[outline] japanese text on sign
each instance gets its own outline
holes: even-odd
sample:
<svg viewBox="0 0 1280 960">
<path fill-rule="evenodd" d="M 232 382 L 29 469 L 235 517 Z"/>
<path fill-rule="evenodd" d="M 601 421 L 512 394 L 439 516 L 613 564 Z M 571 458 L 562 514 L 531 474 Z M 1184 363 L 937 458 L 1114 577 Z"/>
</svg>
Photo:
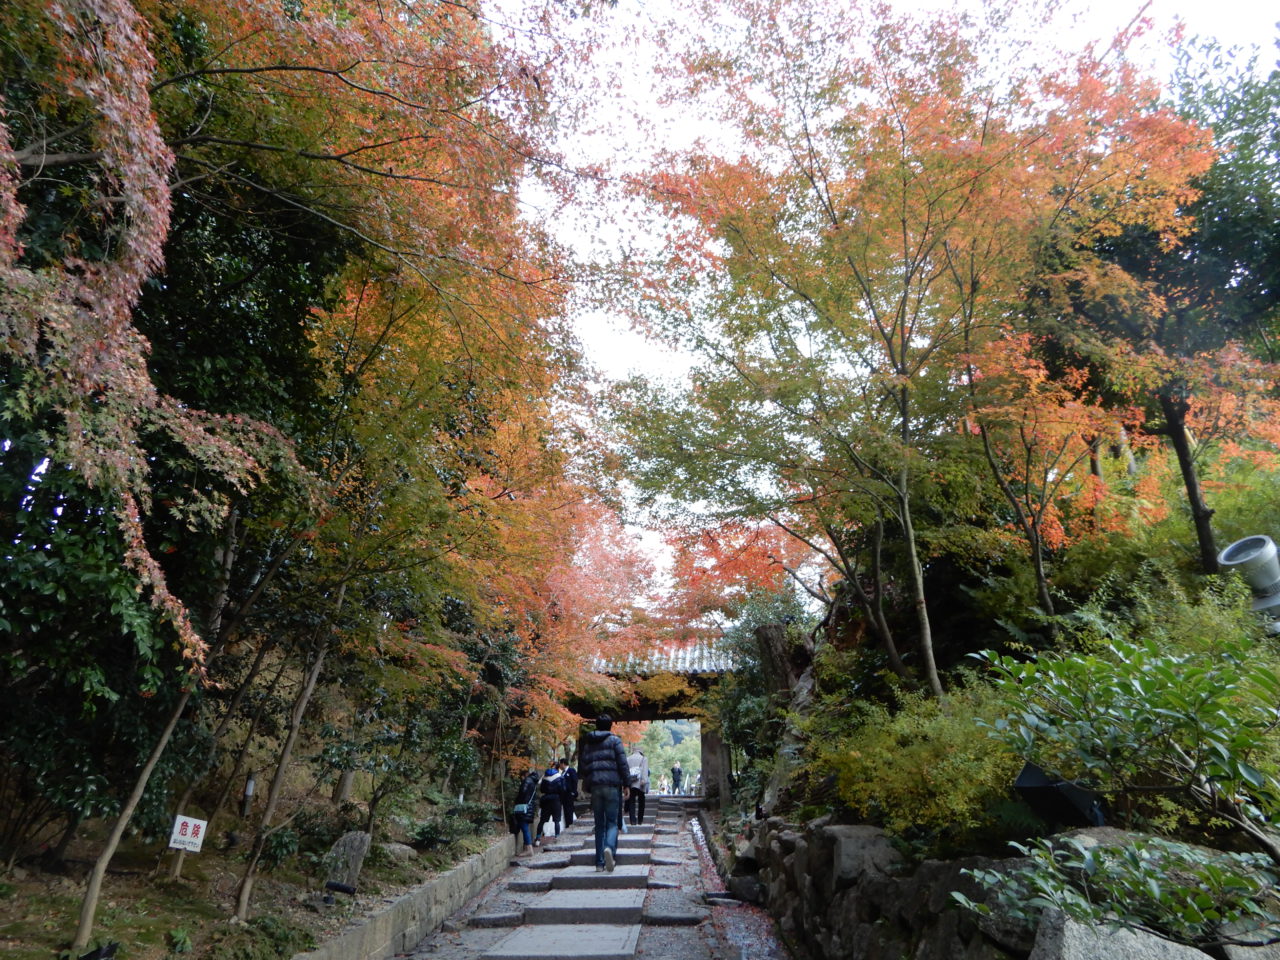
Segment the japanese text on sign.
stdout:
<svg viewBox="0 0 1280 960">
<path fill-rule="evenodd" d="M 200 851 L 207 825 L 206 821 L 178 815 L 175 819 L 168 847 L 194 852 Z"/>
</svg>

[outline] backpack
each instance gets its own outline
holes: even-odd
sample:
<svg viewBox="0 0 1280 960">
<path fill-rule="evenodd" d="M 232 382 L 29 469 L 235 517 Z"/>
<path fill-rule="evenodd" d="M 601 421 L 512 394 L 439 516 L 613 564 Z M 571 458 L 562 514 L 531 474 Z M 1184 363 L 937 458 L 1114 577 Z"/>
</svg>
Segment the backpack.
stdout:
<svg viewBox="0 0 1280 960">
<path fill-rule="evenodd" d="M 630 777 L 630 781 L 629 785 L 634 787 L 640 785 L 642 769 L 639 766 L 633 765 L 629 767 Z"/>
</svg>

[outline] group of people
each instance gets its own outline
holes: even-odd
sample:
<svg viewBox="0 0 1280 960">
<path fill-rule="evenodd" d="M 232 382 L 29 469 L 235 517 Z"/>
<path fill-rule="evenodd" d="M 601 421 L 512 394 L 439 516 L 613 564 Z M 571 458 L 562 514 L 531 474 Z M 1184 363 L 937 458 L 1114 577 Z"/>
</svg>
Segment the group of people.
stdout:
<svg viewBox="0 0 1280 960">
<path fill-rule="evenodd" d="M 527 848 L 539 846 L 550 824 L 554 824 L 555 835 L 573 822 L 580 778 L 590 800 L 595 830 L 595 858 L 597 871 L 614 871 L 619 832 L 626 829 L 626 821 L 635 826 L 644 821 L 646 796 L 650 785 L 650 772 L 647 758 L 638 746 L 628 755 L 620 738 L 612 732 L 612 718 L 606 713 L 596 719 L 596 729 L 583 739 L 579 761 L 580 771 L 561 758 L 540 775 L 538 769 L 531 769 L 521 781 L 512 815 L 512 829 L 521 831 Z M 682 768 L 678 762 L 671 769 L 673 792 L 680 794 L 685 783 Z M 539 817 L 536 833 L 531 829 L 535 817 Z"/>
<path fill-rule="evenodd" d="M 555 836 L 559 835 L 561 828 L 570 826 L 574 819 L 574 804 L 578 797 L 579 775 L 567 758 L 560 758 L 540 774 L 537 769 L 530 769 L 523 779 L 517 792 L 512 818 L 522 835 L 526 848 L 540 846 L 543 837 L 547 835 L 548 825 L 553 825 Z M 531 827 L 536 818 L 537 822 L 536 834 Z"/>
</svg>

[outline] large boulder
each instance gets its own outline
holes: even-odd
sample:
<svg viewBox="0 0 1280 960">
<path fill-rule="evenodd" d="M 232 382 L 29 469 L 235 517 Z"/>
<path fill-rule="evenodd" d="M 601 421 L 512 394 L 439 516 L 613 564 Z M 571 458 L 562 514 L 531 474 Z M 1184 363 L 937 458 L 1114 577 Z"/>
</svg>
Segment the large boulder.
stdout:
<svg viewBox="0 0 1280 960">
<path fill-rule="evenodd" d="M 372 839 L 369 833 L 361 831 L 351 831 L 339 838 L 324 859 L 328 869 L 326 881 L 350 889 L 356 888 L 363 862 L 370 848 Z"/>
<path fill-rule="evenodd" d="M 1159 938 L 1151 934 L 1127 929 L 1101 927 L 1083 924 L 1066 917 L 1059 911 L 1047 911 L 1041 921 L 1034 947 L 1027 960 L 1207 960 L 1207 955 L 1198 949 Z"/>
</svg>

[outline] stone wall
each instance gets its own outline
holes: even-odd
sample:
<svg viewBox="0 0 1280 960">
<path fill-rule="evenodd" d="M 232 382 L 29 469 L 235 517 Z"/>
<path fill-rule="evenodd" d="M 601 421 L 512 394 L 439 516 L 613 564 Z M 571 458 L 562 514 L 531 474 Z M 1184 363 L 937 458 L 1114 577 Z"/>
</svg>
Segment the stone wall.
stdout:
<svg viewBox="0 0 1280 960">
<path fill-rule="evenodd" d="M 756 822 L 732 850 L 728 887 L 738 898 L 762 903 L 777 920 L 783 936 L 815 960 L 1022 960 L 1028 956 L 1035 931 L 980 929 L 977 915 L 954 908 L 950 893 L 955 889 L 980 899 L 975 883 L 960 873 L 966 867 L 989 867 L 993 861 L 977 858 L 955 861 L 929 861 L 910 867 L 877 827 L 831 824 L 828 817 L 797 826 L 776 817 Z"/>
<path fill-rule="evenodd" d="M 829 817 L 796 826 L 776 817 L 753 823 L 746 833 L 720 852 L 717 862 L 731 892 L 739 899 L 762 904 L 777 921 L 781 932 L 798 955 L 813 960 L 1209 960 L 1209 954 L 1143 933 L 1088 926 L 1048 914 L 1038 928 L 1005 920 L 982 918 L 955 905 L 950 893 L 957 890 L 977 901 L 985 899 L 982 889 L 960 871 L 966 868 L 1011 868 L 1018 860 L 995 861 L 985 858 L 907 863 L 880 829 L 868 826 L 831 824 Z M 1229 949 L 1211 956 L 1233 960 L 1278 960 L 1280 946 Z M 1112 842 L 1125 835 L 1108 827 L 1076 832 L 1085 841 Z"/>
<path fill-rule="evenodd" d="M 508 834 L 483 852 L 464 861 L 444 874 L 404 895 L 386 908 L 337 938 L 324 943 L 316 950 L 295 956 L 292 960 L 383 960 L 396 954 L 407 953 L 426 936 L 440 927 L 443 922 L 500 875 L 506 868 L 515 852 L 515 837 Z"/>
</svg>

